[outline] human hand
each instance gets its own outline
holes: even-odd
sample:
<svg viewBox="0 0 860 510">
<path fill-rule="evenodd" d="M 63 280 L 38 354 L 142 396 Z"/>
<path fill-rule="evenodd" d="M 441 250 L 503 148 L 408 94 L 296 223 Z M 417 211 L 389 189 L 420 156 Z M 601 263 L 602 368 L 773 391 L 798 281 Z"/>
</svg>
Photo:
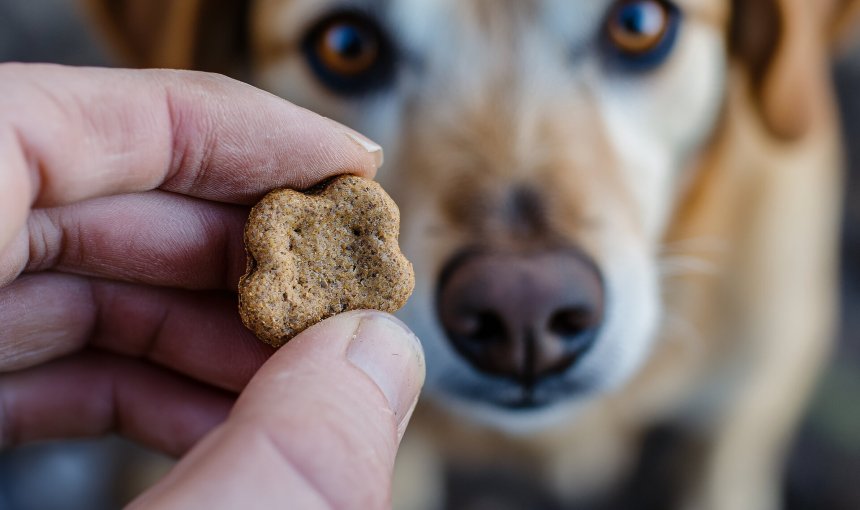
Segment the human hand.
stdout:
<svg viewBox="0 0 860 510">
<path fill-rule="evenodd" d="M 238 82 L 206 74 L 171 71 L 130 71 L 5 64 L 0 67 L 0 447 L 39 439 L 101 434 L 111 430 L 172 454 L 180 456 L 211 431 L 160 484 L 137 502 L 137 506 L 231 507 L 284 505 L 296 507 L 376 508 L 386 506 L 394 454 L 424 378 L 421 348 L 408 330 L 389 316 L 374 312 L 354 312 L 329 319 L 298 336 L 275 354 L 245 330 L 237 316 L 234 290 L 245 261 L 241 238 L 248 207 L 273 187 L 305 188 L 333 174 L 352 173 L 371 178 L 382 158 L 379 148 L 349 129 Z M 248 384 L 231 413 L 234 398 Z"/>
</svg>

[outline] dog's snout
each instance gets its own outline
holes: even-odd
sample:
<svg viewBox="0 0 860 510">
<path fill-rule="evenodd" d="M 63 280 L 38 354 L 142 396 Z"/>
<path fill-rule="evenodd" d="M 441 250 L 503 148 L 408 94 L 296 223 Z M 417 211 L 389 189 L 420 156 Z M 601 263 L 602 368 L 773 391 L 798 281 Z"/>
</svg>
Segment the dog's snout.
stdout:
<svg viewBox="0 0 860 510">
<path fill-rule="evenodd" d="M 440 279 L 437 300 L 438 314 L 449 339 L 460 354 L 478 369 L 486 373 L 515 379 L 530 388 L 542 378 L 562 372 L 571 367 L 592 344 L 603 318 L 604 294 L 601 276 L 595 264 L 581 253 L 562 251 L 528 255 L 488 253 L 468 255 L 456 258 L 447 266 Z"/>
</svg>

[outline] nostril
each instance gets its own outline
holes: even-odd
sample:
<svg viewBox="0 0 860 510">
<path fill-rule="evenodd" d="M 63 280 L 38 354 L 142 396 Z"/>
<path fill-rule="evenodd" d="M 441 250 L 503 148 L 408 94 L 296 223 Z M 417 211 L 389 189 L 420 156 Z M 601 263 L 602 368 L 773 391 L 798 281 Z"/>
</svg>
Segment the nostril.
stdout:
<svg viewBox="0 0 860 510">
<path fill-rule="evenodd" d="M 487 311 L 479 313 L 475 316 L 475 320 L 477 327 L 472 337 L 476 340 L 484 342 L 501 342 L 505 340 L 506 336 L 506 331 L 504 323 L 502 319 L 497 313 Z"/>
<path fill-rule="evenodd" d="M 565 340 L 572 341 L 576 341 L 581 339 L 584 333 L 589 333 L 596 327 L 594 314 L 588 307 L 568 307 L 555 312 L 549 319 L 548 327 L 549 331 Z"/>
<path fill-rule="evenodd" d="M 504 323 L 501 317 L 495 312 L 486 310 L 464 315 L 453 326 L 453 332 L 461 337 L 475 342 L 486 343 L 490 343 L 503 342 L 506 337 L 506 331 Z"/>
</svg>

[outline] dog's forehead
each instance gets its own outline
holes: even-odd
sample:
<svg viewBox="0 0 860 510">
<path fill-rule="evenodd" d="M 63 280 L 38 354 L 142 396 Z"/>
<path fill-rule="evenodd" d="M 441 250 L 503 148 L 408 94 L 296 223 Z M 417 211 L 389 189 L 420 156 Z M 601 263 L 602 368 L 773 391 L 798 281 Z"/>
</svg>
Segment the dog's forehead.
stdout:
<svg viewBox="0 0 860 510">
<path fill-rule="evenodd" d="M 542 30 L 574 41 L 592 35 L 613 0 L 389 0 L 385 2 L 388 16 L 402 41 L 417 48 L 428 48 L 445 37 L 457 39 L 466 36 L 479 36 L 493 39 L 516 40 L 528 31 Z"/>
<path fill-rule="evenodd" d="M 348 7 L 353 7 L 379 13 L 393 21 L 407 39 L 422 42 L 435 35 L 439 37 L 441 28 L 446 32 L 461 30 L 475 31 L 504 25 L 545 29 L 570 37 L 591 33 L 601 22 L 607 12 L 619 0 L 346 0 L 260 0 L 258 3 L 266 6 L 266 14 L 280 18 L 277 24 L 284 28 L 291 26 L 297 28 L 311 18 L 332 9 Z M 718 21 L 725 19 L 729 9 L 730 0 L 674 0 L 683 10 L 698 17 Z"/>
<path fill-rule="evenodd" d="M 330 12 L 347 8 L 355 8 L 369 12 L 384 20 L 402 48 L 417 54 L 435 53 L 445 61 L 465 47 L 480 47 L 481 54 L 508 53 L 512 47 L 520 49 L 522 39 L 534 39 L 535 34 L 544 39 L 563 45 L 573 51 L 587 45 L 601 28 L 608 13 L 620 0 L 258 0 L 256 4 L 257 29 L 263 39 L 276 46 L 283 47 L 293 46 L 309 24 Z M 724 27 L 728 16 L 731 0 L 674 0 L 689 18 L 717 27 Z"/>
<path fill-rule="evenodd" d="M 385 4 L 385 14 L 402 45 L 418 52 L 451 51 L 444 47 L 456 46 L 462 49 L 471 45 L 485 46 L 483 53 L 490 47 L 505 52 L 509 50 L 508 45 L 518 45 L 521 39 L 535 32 L 544 32 L 555 38 L 564 38 L 567 44 L 575 45 L 578 41 L 587 39 L 594 33 L 612 0 L 388 0 Z"/>
</svg>

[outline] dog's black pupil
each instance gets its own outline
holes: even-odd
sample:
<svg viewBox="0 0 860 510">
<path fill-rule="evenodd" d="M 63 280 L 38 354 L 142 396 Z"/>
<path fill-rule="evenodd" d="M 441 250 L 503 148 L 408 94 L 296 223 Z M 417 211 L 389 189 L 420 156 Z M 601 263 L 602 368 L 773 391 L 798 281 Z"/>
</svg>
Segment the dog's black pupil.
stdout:
<svg viewBox="0 0 860 510">
<path fill-rule="evenodd" d="M 356 59 L 361 57 L 365 50 L 365 34 L 356 26 L 345 24 L 334 26 L 328 33 L 328 40 L 329 46 L 345 59 L 350 60 Z"/>
<path fill-rule="evenodd" d="M 661 31 L 663 20 L 663 14 L 662 9 L 656 2 L 650 1 L 642 1 L 629 4 L 622 8 L 619 14 L 619 21 L 621 26 L 626 30 L 631 33 L 645 36 L 657 34 Z"/>
</svg>

